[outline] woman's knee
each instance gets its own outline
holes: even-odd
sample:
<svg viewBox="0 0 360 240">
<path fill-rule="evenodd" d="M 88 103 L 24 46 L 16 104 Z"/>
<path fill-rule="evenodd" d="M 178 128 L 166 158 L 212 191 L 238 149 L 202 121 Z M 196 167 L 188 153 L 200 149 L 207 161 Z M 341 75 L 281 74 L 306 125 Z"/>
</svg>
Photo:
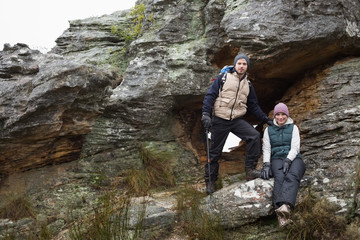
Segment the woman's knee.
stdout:
<svg viewBox="0 0 360 240">
<path fill-rule="evenodd" d="M 305 172 L 305 165 L 302 160 L 294 162 L 293 162 L 290 167 L 289 171 L 287 174 L 286 178 L 288 178 L 288 181 L 295 181 L 299 182 L 302 178 Z"/>
<path fill-rule="evenodd" d="M 303 176 L 306 170 L 306 166 L 302 159 L 300 158 L 295 158 L 292 163 L 290 167 L 290 168 L 289 172 L 290 171 L 297 175 L 301 177 Z"/>
</svg>

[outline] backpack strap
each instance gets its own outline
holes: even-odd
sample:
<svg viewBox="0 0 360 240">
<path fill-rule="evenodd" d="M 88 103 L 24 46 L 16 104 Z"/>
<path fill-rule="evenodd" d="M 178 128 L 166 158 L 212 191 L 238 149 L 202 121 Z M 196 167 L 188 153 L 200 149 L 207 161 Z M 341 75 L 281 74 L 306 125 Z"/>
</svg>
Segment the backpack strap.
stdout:
<svg viewBox="0 0 360 240">
<path fill-rule="evenodd" d="M 225 84 L 226 79 L 227 75 L 227 72 L 225 72 L 222 77 L 221 80 L 220 89 L 219 87 L 219 92 L 221 92 L 224 84 Z"/>
</svg>

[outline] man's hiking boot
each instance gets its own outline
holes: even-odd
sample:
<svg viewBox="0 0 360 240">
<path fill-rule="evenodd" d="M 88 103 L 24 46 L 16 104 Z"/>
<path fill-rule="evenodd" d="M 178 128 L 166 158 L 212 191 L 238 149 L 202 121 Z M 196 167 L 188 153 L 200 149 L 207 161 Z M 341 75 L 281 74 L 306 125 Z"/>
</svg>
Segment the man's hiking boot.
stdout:
<svg viewBox="0 0 360 240">
<path fill-rule="evenodd" d="M 260 178 L 261 171 L 260 171 L 256 169 L 247 169 L 246 172 L 246 181 L 248 181 L 258 178 Z"/>
<path fill-rule="evenodd" d="M 209 182 L 206 182 L 206 193 L 209 194 L 213 194 L 211 193 L 215 192 L 215 182 L 211 181 L 207 181 Z"/>
</svg>

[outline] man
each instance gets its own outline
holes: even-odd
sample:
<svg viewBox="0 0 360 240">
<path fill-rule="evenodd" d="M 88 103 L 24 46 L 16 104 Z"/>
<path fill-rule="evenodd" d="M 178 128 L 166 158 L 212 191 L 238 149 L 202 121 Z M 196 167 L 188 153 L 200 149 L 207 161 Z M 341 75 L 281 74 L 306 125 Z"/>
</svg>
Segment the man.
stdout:
<svg viewBox="0 0 360 240">
<path fill-rule="evenodd" d="M 215 183 L 218 177 L 219 166 L 218 161 L 221 156 L 223 147 L 230 132 L 231 132 L 246 142 L 246 160 L 245 164 L 246 178 L 248 180 L 260 177 L 260 171 L 256 171 L 256 167 L 260 153 L 260 133 L 251 125 L 242 118 L 248 111 L 264 123 L 272 124 L 272 122 L 261 109 L 258 104 L 257 97 L 254 89 L 247 77 L 247 72 L 249 65 L 249 57 L 245 54 L 238 54 L 234 60 L 234 66 L 229 69 L 229 71 L 219 75 L 212 84 L 203 101 L 202 116 L 201 120 L 204 127 L 208 130 L 211 128 L 211 141 L 209 153 L 210 163 L 205 165 L 205 173 L 206 191 L 209 195 L 215 191 Z"/>
</svg>

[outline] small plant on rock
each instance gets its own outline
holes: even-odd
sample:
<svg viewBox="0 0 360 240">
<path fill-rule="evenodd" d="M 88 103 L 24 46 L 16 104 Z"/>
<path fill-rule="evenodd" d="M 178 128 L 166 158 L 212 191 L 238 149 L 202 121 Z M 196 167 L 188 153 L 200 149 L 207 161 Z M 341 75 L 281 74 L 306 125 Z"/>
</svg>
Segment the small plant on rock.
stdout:
<svg viewBox="0 0 360 240">
<path fill-rule="evenodd" d="M 111 28 L 111 32 L 120 36 L 124 39 L 127 45 L 137 38 L 143 33 L 144 29 L 144 23 L 147 22 L 154 23 L 154 18 L 152 13 L 148 16 L 145 15 L 146 6 L 143 4 L 138 4 L 140 5 L 135 5 L 135 7 L 130 10 L 126 17 L 129 23 L 126 27 L 122 29 L 119 27 L 113 25 Z"/>
</svg>

